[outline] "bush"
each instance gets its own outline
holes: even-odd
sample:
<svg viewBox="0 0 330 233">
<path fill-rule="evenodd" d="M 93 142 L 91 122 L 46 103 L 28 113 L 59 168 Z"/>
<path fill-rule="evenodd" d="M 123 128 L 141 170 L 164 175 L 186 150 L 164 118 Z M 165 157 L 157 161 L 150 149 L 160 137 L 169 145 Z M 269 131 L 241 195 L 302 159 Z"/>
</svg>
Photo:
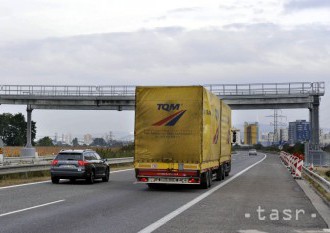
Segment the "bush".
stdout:
<svg viewBox="0 0 330 233">
<path fill-rule="evenodd" d="M 330 170 L 325 173 L 327 177 L 330 177 Z"/>
</svg>

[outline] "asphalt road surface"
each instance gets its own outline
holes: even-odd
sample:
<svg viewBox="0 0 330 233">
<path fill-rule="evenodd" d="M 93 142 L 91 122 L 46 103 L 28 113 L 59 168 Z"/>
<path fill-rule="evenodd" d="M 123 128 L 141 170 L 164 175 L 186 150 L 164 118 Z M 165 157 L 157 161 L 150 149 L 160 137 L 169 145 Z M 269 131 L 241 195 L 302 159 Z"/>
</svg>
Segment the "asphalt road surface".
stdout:
<svg viewBox="0 0 330 233">
<path fill-rule="evenodd" d="M 8 188 L 0 188 L 0 232 L 13 233 L 21 233 L 70 232 L 84 233 L 99 232 L 139 232 L 144 233 L 153 231 L 158 232 L 269 232 L 323 232 L 327 225 L 296 182 L 286 170 L 276 155 L 267 155 L 249 156 L 243 152 L 233 155 L 232 172 L 223 182 L 213 182 L 212 189 L 204 190 L 190 186 L 172 186 L 163 190 L 149 190 L 145 184 L 134 184 L 135 179 L 133 170 L 128 170 L 111 174 L 109 183 L 98 182 L 93 185 L 89 185 L 82 182 L 71 183 L 63 180 L 58 186 L 48 182 Z"/>
</svg>

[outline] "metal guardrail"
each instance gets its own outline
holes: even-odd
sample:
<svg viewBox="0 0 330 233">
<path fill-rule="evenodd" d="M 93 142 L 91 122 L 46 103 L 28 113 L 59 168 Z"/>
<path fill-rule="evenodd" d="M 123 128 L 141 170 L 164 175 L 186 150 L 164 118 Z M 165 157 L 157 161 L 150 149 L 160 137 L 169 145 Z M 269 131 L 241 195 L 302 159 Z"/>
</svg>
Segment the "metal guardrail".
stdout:
<svg viewBox="0 0 330 233">
<path fill-rule="evenodd" d="M 4 157 L 3 161 L 3 165 L 21 164 L 27 163 L 34 164 L 43 163 L 48 162 L 54 159 L 56 157 L 53 155 L 49 156 L 46 156 L 34 158 L 30 158 L 16 157 Z"/>
<path fill-rule="evenodd" d="M 329 193 L 330 193 L 330 182 L 325 179 L 319 175 L 314 172 L 313 172 L 309 170 L 305 167 L 303 167 L 303 171 L 305 175 L 306 175 L 311 179 L 318 184 L 325 190 Z"/>
<path fill-rule="evenodd" d="M 86 96 L 93 96 L 97 97 L 104 96 L 135 96 L 135 86 L 55 86 L 33 85 L 0 85 L 0 95 L 21 96 L 42 96 L 55 97 Z M 204 86 L 216 95 L 224 96 L 233 95 L 266 95 L 301 94 L 320 95 L 324 95 L 325 91 L 325 82 L 293 82 L 291 83 L 266 83 L 244 84 L 230 84 L 216 85 L 210 84 Z"/>
<path fill-rule="evenodd" d="M 55 157 L 53 156 L 50 157 L 52 158 L 48 157 L 44 160 L 39 160 L 37 164 L 36 162 L 37 162 L 35 158 L 23 158 L 24 163 L 25 162 L 30 162 L 33 164 L 10 165 L 4 166 L 0 166 L 0 175 L 6 174 L 10 174 L 22 172 L 39 171 L 49 170 L 50 168 L 50 161 Z M 115 158 L 109 159 L 108 158 L 107 163 L 111 165 L 118 164 L 131 163 L 134 161 L 133 157 L 128 157 L 126 158 Z M 16 162 L 22 158 L 15 158 Z"/>
</svg>

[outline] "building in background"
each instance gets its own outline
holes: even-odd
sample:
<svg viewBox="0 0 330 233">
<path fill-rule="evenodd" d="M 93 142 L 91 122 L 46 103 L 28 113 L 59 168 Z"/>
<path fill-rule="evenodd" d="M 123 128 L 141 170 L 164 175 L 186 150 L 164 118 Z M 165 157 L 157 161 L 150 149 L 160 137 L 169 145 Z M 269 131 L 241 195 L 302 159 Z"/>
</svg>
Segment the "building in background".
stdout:
<svg viewBox="0 0 330 233">
<path fill-rule="evenodd" d="M 274 132 L 269 132 L 268 135 L 268 146 L 271 146 L 274 142 Z"/>
<path fill-rule="evenodd" d="M 72 145 L 72 134 L 71 133 L 67 133 L 65 136 L 65 138 L 64 142 L 69 145 Z"/>
<path fill-rule="evenodd" d="M 254 124 L 250 124 L 246 122 L 245 121 L 244 128 L 244 144 L 247 145 L 253 145 L 258 144 L 259 140 L 259 129 L 258 122 L 252 123 Z"/>
<path fill-rule="evenodd" d="M 84 144 L 86 145 L 90 145 L 93 141 L 92 135 L 90 134 L 85 134 L 84 137 Z"/>
<path fill-rule="evenodd" d="M 288 129 L 286 128 L 281 128 L 280 131 L 279 136 L 280 134 L 280 141 L 281 143 L 286 142 L 288 142 L 289 137 L 288 134 Z"/>
<path fill-rule="evenodd" d="M 321 146 L 325 146 L 330 145 L 330 132 L 326 133 L 323 129 L 320 129 L 320 144 Z"/>
<path fill-rule="evenodd" d="M 298 120 L 294 122 L 289 122 L 288 141 L 290 144 L 294 144 L 298 142 L 302 142 L 309 141 L 310 139 L 310 123 L 305 120 Z"/>
</svg>

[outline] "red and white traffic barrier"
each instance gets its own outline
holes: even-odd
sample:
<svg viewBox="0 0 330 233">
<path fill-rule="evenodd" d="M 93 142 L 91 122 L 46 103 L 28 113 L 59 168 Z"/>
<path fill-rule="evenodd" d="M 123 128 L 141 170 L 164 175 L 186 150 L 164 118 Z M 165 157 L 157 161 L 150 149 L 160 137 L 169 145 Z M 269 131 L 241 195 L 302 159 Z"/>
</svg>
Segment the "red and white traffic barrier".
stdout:
<svg viewBox="0 0 330 233">
<path fill-rule="evenodd" d="M 280 157 L 282 161 L 290 171 L 293 177 L 296 178 L 301 178 L 302 176 L 303 159 L 301 159 L 302 157 L 298 155 L 299 156 L 292 155 L 282 151 L 280 154 Z"/>
<path fill-rule="evenodd" d="M 299 159 L 295 168 L 295 174 L 294 178 L 301 178 L 302 176 L 302 170 L 303 164 L 303 160 Z"/>
</svg>

